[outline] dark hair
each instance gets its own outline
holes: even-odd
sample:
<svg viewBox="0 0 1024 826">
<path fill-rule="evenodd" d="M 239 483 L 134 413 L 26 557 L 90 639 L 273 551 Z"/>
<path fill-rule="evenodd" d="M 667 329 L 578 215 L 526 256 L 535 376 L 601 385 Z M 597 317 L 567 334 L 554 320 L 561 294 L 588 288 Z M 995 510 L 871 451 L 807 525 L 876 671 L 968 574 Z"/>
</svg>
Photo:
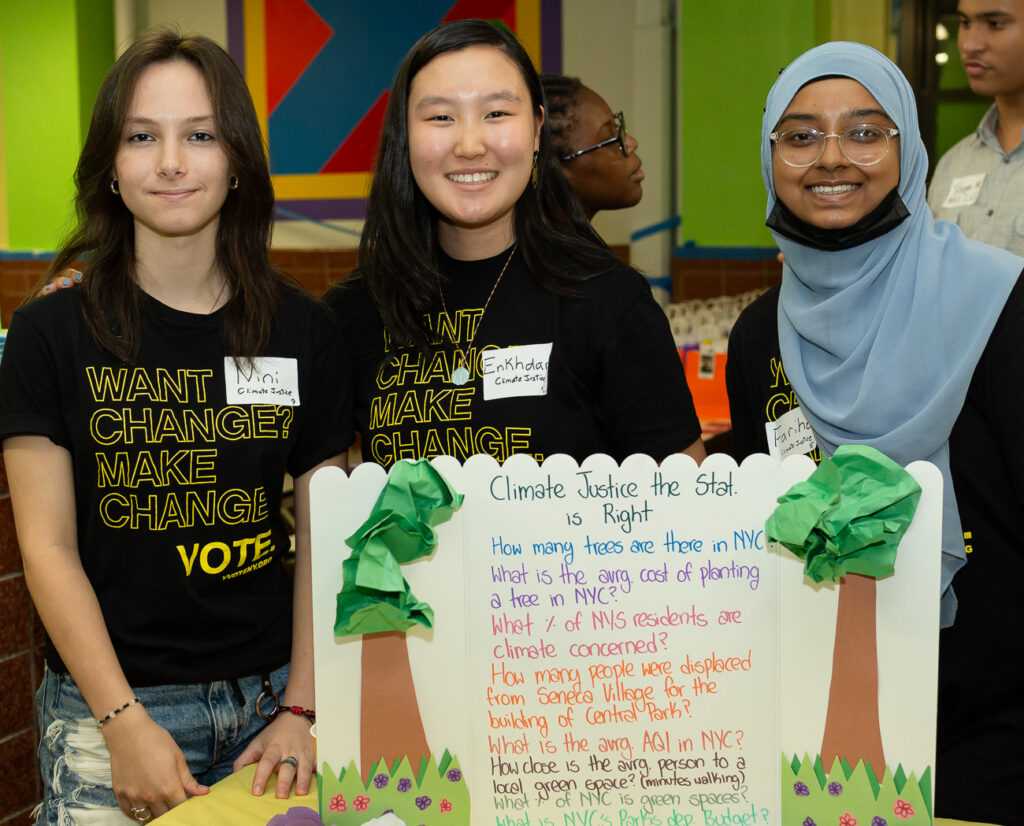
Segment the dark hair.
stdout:
<svg viewBox="0 0 1024 826">
<path fill-rule="evenodd" d="M 539 113 L 544 104 L 540 80 L 525 50 L 514 36 L 505 29 L 482 20 L 460 20 L 437 27 L 420 38 L 405 56 L 392 86 L 370 192 L 367 218 L 359 249 L 359 276 L 364 279 L 385 325 L 397 342 L 425 346 L 430 339 L 423 316 L 438 305 L 441 276 L 438 269 L 436 211 L 417 186 L 411 169 L 408 140 L 408 99 L 413 79 L 423 67 L 442 54 L 479 45 L 500 49 L 517 67 L 529 92 L 534 113 Z M 616 266 L 616 259 L 591 227 L 562 172 L 545 122 L 541 130 L 536 185 L 528 184 L 515 206 L 515 229 L 518 248 L 532 277 L 544 288 L 557 293 L 569 293 L 574 282 Z"/>
<path fill-rule="evenodd" d="M 583 85 L 579 78 L 556 74 L 544 73 L 540 77 L 546 103 L 545 115 L 556 153 L 560 158 L 570 153 L 573 149 L 569 142 L 569 135 L 574 129 L 577 123 L 576 112 L 578 97 Z"/>
<path fill-rule="evenodd" d="M 56 254 L 44 282 L 77 260 L 84 262 L 85 276 L 81 284 L 83 311 L 88 328 L 99 345 L 123 361 L 133 362 L 138 357 L 141 291 L 135 280 L 134 219 L 122 200 L 111 189 L 116 154 L 123 139 L 123 129 L 136 84 L 144 71 L 153 64 L 177 60 L 186 61 L 202 74 L 211 100 L 219 140 L 227 156 L 231 172 L 238 180 L 237 190 L 230 190 L 220 213 L 216 241 L 216 262 L 232 294 L 225 310 L 225 344 L 230 355 L 250 357 L 260 354 L 267 343 L 280 288 L 287 280 L 270 266 L 268 249 L 273 209 L 273 194 L 265 149 L 255 111 L 244 78 L 230 56 L 218 45 L 207 38 L 160 30 L 143 35 L 119 57 L 102 84 L 94 107 L 89 129 L 75 172 L 77 225 Z"/>
</svg>

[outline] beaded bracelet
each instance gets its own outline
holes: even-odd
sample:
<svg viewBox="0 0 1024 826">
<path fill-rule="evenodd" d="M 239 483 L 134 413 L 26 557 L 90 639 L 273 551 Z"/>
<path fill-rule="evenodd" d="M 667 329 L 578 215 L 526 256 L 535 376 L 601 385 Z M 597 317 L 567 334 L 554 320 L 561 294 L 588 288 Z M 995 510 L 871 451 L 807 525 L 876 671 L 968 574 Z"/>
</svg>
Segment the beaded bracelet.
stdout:
<svg viewBox="0 0 1024 826">
<path fill-rule="evenodd" d="M 140 703 L 140 699 L 136 696 L 121 706 L 113 709 L 103 717 L 97 720 L 97 724 L 101 727 L 105 724 L 109 722 L 115 717 L 135 704 Z"/>
<path fill-rule="evenodd" d="M 275 713 L 275 716 L 284 712 L 288 712 L 294 715 L 304 717 L 313 724 L 316 720 L 316 714 L 314 709 L 307 709 L 296 705 L 290 706 L 281 704 Z"/>
</svg>

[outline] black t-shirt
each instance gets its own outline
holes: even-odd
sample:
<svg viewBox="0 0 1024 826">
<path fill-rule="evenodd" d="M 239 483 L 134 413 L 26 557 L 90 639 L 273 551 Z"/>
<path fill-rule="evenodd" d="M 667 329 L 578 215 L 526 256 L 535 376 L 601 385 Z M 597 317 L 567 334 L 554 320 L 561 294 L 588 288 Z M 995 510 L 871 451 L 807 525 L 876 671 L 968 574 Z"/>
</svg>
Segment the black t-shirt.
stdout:
<svg viewBox="0 0 1024 826">
<path fill-rule="evenodd" d="M 777 327 L 777 311 L 780 287 L 775 286 L 764 293 L 743 310 L 730 332 L 726 374 L 727 389 L 729 398 L 734 458 L 738 461 L 753 453 L 769 453 L 765 423 L 774 422 L 800 406 L 784 370 L 779 350 Z M 815 462 L 820 462 L 820 451 L 816 448 L 809 454 Z"/>
<path fill-rule="evenodd" d="M 1024 288 L 1020 279 L 1013 289 L 975 369 L 964 405 L 950 437 L 952 475 L 969 561 L 953 581 L 959 602 L 955 625 L 940 632 L 936 816 L 1005 824 L 1020 823 L 1019 791 L 1024 785 L 1024 758 L 1019 747 L 1024 737 L 1024 679 L 1020 677 L 1024 653 L 1024 600 L 1020 597 L 1024 576 L 1024 546 L 1017 532 L 1024 512 L 1024 437 L 1018 406 L 1024 382 Z M 793 392 L 784 382 L 777 332 L 778 287 L 751 304 L 737 320 L 730 339 L 727 377 L 735 442 L 741 452 L 737 458 L 768 450 L 765 428 L 776 396 Z"/>
<path fill-rule="evenodd" d="M 529 453 L 539 460 L 561 452 L 581 460 L 592 453 L 606 453 L 620 460 L 633 453 L 646 453 L 659 460 L 692 444 L 700 435 L 699 423 L 665 316 L 654 300 L 643 277 L 623 265 L 578 283 L 572 296 L 555 295 L 539 286 L 529 275 L 518 252 L 514 255 L 481 320 L 484 305 L 509 254 L 504 252 L 492 258 L 465 263 L 443 256 L 445 302 L 452 320 L 438 309 L 426 318 L 436 340 L 428 352 L 393 345 L 362 279 L 331 290 L 325 300 L 335 308 L 344 336 L 350 341 L 355 363 L 355 417 L 365 459 L 387 466 L 399 459 L 448 454 L 460 460 L 481 452 L 502 461 L 514 453 Z M 483 351 L 551 343 L 546 394 L 484 400 L 481 372 Z M 457 387 L 450 379 L 457 360 L 453 347 L 459 346 L 472 367 L 469 383 Z"/>
<path fill-rule="evenodd" d="M 285 471 L 296 477 L 346 448 L 352 439 L 348 364 L 329 310 L 294 289 L 284 287 L 265 354 L 252 364 L 225 359 L 222 310 L 207 316 L 180 312 L 143 295 L 140 356 L 136 365 L 126 365 L 96 346 L 82 315 L 80 290 L 65 290 L 38 300 L 15 312 L 0 369 L 0 436 L 43 435 L 70 452 L 74 470 L 78 548 L 84 570 L 96 593 L 116 653 L 128 679 L 134 685 L 197 683 L 267 672 L 288 662 L 291 642 L 291 583 L 280 561 L 290 542 L 279 508 Z M 57 672 L 67 670 L 50 644 L 46 660 Z M 236 393 L 235 403 L 228 404 L 228 383 Z"/>
</svg>

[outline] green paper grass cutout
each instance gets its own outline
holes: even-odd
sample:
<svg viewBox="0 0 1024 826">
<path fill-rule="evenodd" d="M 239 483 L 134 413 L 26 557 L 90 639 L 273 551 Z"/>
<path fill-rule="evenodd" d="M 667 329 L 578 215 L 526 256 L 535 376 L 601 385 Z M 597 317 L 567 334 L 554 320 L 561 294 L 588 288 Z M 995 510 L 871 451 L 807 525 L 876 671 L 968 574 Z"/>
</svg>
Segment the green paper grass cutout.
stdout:
<svg viewBox="0 0 1024 826">
<path fill-rule="evenodd" d="M 932 790 L 931 768 L 927 767 L 922 774 L 919 784 L 920 790 L 925 803 L 930 813 L 933 811 Z"/>
<path fill-rule="evenodd" d="M 470 803 L 468 786 L 457 759 L 446 750 L 438 763 L 432 755 L 422 762 L 419 771 L 414 771 L 406 757 L 389 767 L 382 763 L 376 764 L 370 772 L 368 782 L 364 783 L 354 762 L 337 774 L 324 762 L 317 777 L 320 813 L 324 826 L 356 826 L 390 811 L 407 824 L 431 826 L 470 826 Z"/>
<path fill-rule="evenodd" d="M 819 783 L 822 788 L 826 785 L 827 780 L 827 776 L 822 763 L 820 755 L 817 755 L 815 759 L 814 768 L 814 774 Z"/>
<path fill-rule="evenodd" d="M 898 546 L 912 520 L 921 495 L 921 488 L 909 473 L 879 451 L 866 446 L 842 445 L 831 458 L 824 460 L 808 479 L 795 485 L 778 500 L 778 506 L 765 525 L 767 539 L 780 543 L 804 561 L 806 575 L 816 582 L 827 580 L 837 582 L 848 573 L 880 578 L 893 574 Z"/>
<path fill-rule="evenodd" d="M 405 631 L 417 624 L 431 629 L 433 622 L 433 609 L 416 598 L 401 571 L 401 565 L 431 555 L 436 547 L 437 539 L 434 527 L 447 521 L 461 506 L 464 497 L 455 491 L 427 460 L 397 462 L 391 469 L 384 487 L 370 514 L 361 526 L 346 542 L 352 549 L 351 556 L 342 563 L 343 585 L 337 597 L 335 635 L 339 637 L 364 635 L 381 632 Z"/>
<path fill-rule="evenodd" d="M 899 765 L 893 779 L 897 790 L 897 792 L 902 792 L 907 780 L 901 765 Z"/>
<path fill-rule="evenodd" d="M 881 783 L 876 776 L 871 764 L 862 762 L 860 765 L 863 767 L 872 790 L 872 794 L 877 798 L 881 788 Z"/>
<path fill-rule="evenodd" d="M 813 762 L 806 753 L 803 758 L 781 754 L 781 775 L 782 823 L 788 826 L 854 826 L 906 826 L 932 826 L 933 820 L 931 797 L 931 769 L 927 767 L 918 780 L 913 773 L 908 777 L 900 764 L 894 774 L 888 766 L 881 780 L 877 779 L 868 764 L 860 762 L 852 769 L 845 760 L 836 759 L 830 773 L 825 773 L 820 756 L 816 755 Z"/>
</svg>

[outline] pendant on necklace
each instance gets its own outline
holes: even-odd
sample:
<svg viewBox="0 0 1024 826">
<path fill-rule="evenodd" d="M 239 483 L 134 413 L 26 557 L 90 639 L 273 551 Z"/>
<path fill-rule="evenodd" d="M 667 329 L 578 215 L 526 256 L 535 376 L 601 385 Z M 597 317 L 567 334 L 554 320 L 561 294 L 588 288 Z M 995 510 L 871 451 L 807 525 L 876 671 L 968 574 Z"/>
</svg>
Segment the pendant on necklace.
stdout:
<svg viewBox="0 0 1024 826">
<path fill-rule="evenodd" d="M 451 378 L 451 383 L 457 386 L 462 386 L 468 383 L 470 376 L 468 369 L 464 366 L 459 366 L 452 371 Z"/>
</svg>

